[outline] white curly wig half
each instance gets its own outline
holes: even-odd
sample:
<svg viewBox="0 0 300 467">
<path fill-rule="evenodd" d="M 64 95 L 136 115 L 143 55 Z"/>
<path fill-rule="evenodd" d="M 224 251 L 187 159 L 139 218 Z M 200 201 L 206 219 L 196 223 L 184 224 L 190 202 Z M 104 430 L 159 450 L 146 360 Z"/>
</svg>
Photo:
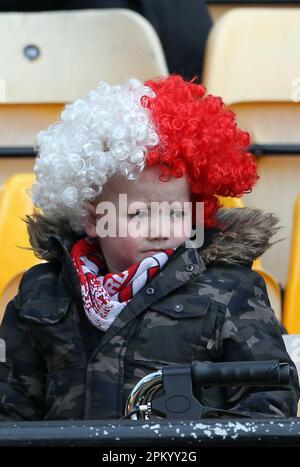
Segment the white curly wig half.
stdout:
<svg viewBox="0 0 300 467">
<path fill-rule="evenodd" d="M 123 86 L 111 86 L 103 82 L 99 83 L 96 89 L 91 91 L 86 98 L 77 100 L 71 104 L 67 104 L 61 115 L 61 121 L 53 124 L 46 130 L 37 134 L 37 157 L 34 169 L 36 181 L 32 189 L 32 198 L 35 205 L 40 208 L 48 219 L 67 218 L 72 228 L 79 232 L 83 230 L 83 221 L 86 211 L 85 202 L 91 201 L 100 195 L 107 180 L 114 174 L 121 174 L 133 180 L 145 166 L 147 147 L 152 147 L 158 144 L 159 140 L 148 110 L 141 105 L 142 96 L 155 97 L 154 90 L 135 79 L 131 79 Z"/>
</svg>

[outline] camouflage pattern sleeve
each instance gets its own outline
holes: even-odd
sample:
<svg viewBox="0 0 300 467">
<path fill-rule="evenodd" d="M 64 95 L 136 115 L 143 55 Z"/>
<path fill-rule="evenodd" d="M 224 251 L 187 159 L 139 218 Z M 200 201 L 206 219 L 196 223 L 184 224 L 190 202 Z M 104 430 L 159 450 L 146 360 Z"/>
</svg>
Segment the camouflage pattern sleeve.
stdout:
<svg viewBox="0 0 300 467">
<path fill-rule="evenodd" d="M 23 322 L 19 316 L 19 308 L 21 305 L 21 294 L 19 288 L 19 293 L 7 306 L 0 329 L 0 337 L 4 343 L 5 351 L 2 356 L 0 364 L 0 421 L 26 421 L 41 420 L 43 417 L 43 404 L 44 382 L 45 373 L 42 360 L 36 347 L 32 334 L 25 321 Z"/>
<path fill-rule="evenodd" d="M 229 303 L 224 324 L 220 333 L 220 347 L 224 361 L 275 360 L 289 363 L 291 370 L 291 379 L 289 385 L 262 387 L 234 387 L 226 388 L 227 408 L 248 414 L 255 417 L 272 416 L 292 417 L 297 415 L 297 405 L 299 397 L 299 385 L 297 371 L 286 350 L 281 334 L 278 322 L 271 307 L 264 280 L 257 272 L 251 271 L 236 290 Z"/>
</svg>

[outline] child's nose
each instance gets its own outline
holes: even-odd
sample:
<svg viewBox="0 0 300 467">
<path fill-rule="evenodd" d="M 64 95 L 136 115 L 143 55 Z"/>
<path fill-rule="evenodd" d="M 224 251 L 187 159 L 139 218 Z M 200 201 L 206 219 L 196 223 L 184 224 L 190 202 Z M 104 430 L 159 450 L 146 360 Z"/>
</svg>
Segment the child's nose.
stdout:
<svg viewBox="0 0 300 467">
<path fill-rule="evenodd" d="M 150 226 L 148 237 L 151 240 L 160 240 L 169 239 L 170 237 L 170 225 L 167 224 L 169 223 L 163 222 L 153 222 Z"/>
</svg>

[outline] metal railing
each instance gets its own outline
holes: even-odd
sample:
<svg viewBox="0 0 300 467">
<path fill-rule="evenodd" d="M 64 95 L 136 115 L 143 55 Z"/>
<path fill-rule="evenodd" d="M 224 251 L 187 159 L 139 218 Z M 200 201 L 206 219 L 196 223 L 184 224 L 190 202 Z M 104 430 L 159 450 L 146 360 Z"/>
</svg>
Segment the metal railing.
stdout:
<svg viewBox="0 0 300 467">
<path fill-rule="evenodd" d="M 0 447 L 35 446 L 123 446 L 171 446 L 175 447 L 186 446 L 300 446 L 300 419 L 294 418 L 269 418 L 267 419 L 227 420 L 223 419 L 205 420 L 171 421 L 162 420 L 154 421 L 121 421 L 115 420 L 89 421 L 85 420 L 79 421 L 19 422 L 0 422 Z"/>
</svg>

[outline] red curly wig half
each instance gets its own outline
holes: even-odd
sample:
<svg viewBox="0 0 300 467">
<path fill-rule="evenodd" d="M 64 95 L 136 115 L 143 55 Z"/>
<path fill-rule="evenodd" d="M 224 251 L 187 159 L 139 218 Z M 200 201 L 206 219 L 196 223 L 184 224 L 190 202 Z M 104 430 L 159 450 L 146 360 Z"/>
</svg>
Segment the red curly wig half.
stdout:
<svg viewBox="0 0 300 467">
<path fill-rule="evenodd" d="M 146 81 L 146 85 L 152 88 L 156 95 L 154 98 L 146 96 L 142 97 L 142 105 L 149 109 L 161 142 L 155 147 L 148 150 L 147 159 L 147 165 L 159 165 L 162 171 L 161 178 L 172 176 L 181 177 L 186 173 L 194 201 L 204 201 L 205 227 L 213 227 L 215 223 L 214 216 L 217 210 L 221 206 L 216 195 L 237 197 L 250 192 L 255 183 L 259 179 L 255 158 L 248 150 L 251 135 L 237 127 L 235 114 L 226 107 L 221 97 L 206 95 L 206 90 L 204 86 L 193 82 L 188 82 L 178 75 Z"/>
</svg>

